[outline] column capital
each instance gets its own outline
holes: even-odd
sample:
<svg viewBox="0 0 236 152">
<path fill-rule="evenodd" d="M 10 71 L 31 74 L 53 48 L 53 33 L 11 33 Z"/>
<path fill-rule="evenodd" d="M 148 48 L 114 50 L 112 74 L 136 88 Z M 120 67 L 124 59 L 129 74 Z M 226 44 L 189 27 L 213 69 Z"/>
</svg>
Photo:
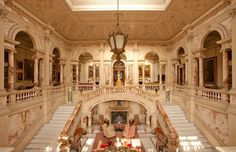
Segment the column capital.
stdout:
<svg viewBox="0 0 236 152">
<path fill-rule="evenodd" d="M 16 48 L 7 48 L 7 50 L 10 54 L 14 54 L 18 52 L 14 49 Z"/>
<path fill-rule="evenodd" d="M 172 60 L 171 58 L 172 64 L 179 64 L 180 61 L 178 60 L 180 59 L 174 58 Z"/>
<path fill-rule="evenodd" d="M 232 4 L 231 6 L 231 10 L 229 12 L 230 16 L 235 17 L 236 17 L 236 4 Z"/>
<path fill-rule="evenodd" d="M 59 63 L 59 65 L 63 65 L 61 66 L 65 65 L 65 61 L 62 61 L 62 59 Z"/>
<path fill-rule="evenodd" d="M 204 58 L 203 51 L 199 51 L 195 53 L 194 56 L 196 58 Z"/>
<path fill-rule="evenodd" d="M 8 13 L 7 9 L 6 8 L 3 0 L 0 0 L 0 16 L 1 18 L 5 18 Z"/>
</svg>

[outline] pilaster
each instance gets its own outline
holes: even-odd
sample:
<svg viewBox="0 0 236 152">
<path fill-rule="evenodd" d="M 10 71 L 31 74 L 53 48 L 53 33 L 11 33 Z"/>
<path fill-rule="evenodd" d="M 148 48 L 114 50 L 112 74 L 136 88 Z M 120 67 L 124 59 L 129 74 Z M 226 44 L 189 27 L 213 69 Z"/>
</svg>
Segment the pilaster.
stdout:
<svg viewBox="0 0 236 152">
<path fill-rule="evenodd" d="M 133 77 L 134 75 L 133 79 L 133 83 L 134 85 L 138 85 L 139 80 L 138 75 L 139 75 L 138 70 L 138 53 L 139 51 L 138 46 L 136 43 L 133 50 L 134 56 L 134 71 L 133 69 L 134 74 Z"/>
<path fill-rule="evenodd" d="M 105 45 L 103 42 L 100 46 L 99 55 L 100 53 L 100 62 L 99 71 L 100 85 L 104 85 L 105 83 L 105 75 L 104 71 L 105 73 L 104 66 L 104 57 L 105 49 Z"/>
</svg>

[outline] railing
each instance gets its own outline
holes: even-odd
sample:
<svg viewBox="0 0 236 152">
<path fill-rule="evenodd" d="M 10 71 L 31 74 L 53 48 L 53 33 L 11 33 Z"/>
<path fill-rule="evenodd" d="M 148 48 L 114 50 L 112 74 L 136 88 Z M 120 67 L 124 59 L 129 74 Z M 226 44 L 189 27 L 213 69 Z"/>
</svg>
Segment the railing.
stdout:
<svg viewBox="0 0 236 152">
<path fill-rule="evenodd" d="M 89 100 L 94 98 L 103 94 L 109 94 L 122 93 L 126 93 L 132 95 L 132 94 L 135 95 L 141 96 L 146 99 L 150 101 L 154 101 L 154 99 L 155 95 L 151 93 L 145 91 L 136 86 L 117 86 L 119 87 L 115 86 L 103 86 L 89 93 L 83 95 L 83 99 L 85 100 Z"/>
<path fill-rule="evenodd" d="M 0 94 L 0 106 L 10 105 L 15 104 L 17 104 L 25 102 L 32 101 L 32 99 L 35 99 L 43 96 L 43 92 L 46 91 L 47 95 L 57 94 L 61 94 L 65 92 L 65 86 L 50 86 L 52 87 L 41 89 L 43 88 L 36 88 L 24 90 L 15 90 L 7 92 L 4 92 Z"/>
<path fill-rule="evenodd" d="M 71 86 L 71 87 L 73 91 L 77 90 L 78 91 L 83 91 L 92 90 L 96 89 L 98 85 L 95 85 L 91 83 L 74 83 L 69 85 Z"/>
<path fill-rule="evenodd" d="M 179 92 L 189 95 L 191 95 L 191 88 L 186 86 L 182 86 L 174 85 L 173 88 L 173 90 Z"/>
<path fill-rule="evenodd" d="M 199 97 L 205 99 L 207 99 L 220 102 L 221 103 L 227 104 L 230 103 L 230 95 L 228 91 L 221 90 L 215 89 L 199 88 L 193 88 L 193 89 L 189 87 L 185 86 L 173 86 L 173 91 L 175 92 L 182 93 L 186 95 L 191 95 L 195 97 Z"/>
<path fill-rule="evenodd" d="M 7 97 L 6 99 L 6 103 L 9 104 L 20 103 L 31 100 L 42 96 L 42 89 L 38 88 L 33 88 L 35 89 L 23 90 L 16 90 L 9 92 L 6 93 Z"/>
<path fill-rule="evenodd" d="M 161 127 L 164 132 L 165 136 L 166 134 L 168 138 L 168 151 L 171 152 L 175 152 L 176 150 L 179 146 L 179 140 L 178 135 L 170 120 L 169 119 L 168 115 L 166 113 L 160 104 L 157 104 L 157 113 L 158 111 L 157 117 Z"/>
<path fill-rule="evenodd" d="M 68 152 L 71 146 L 70 139 L 71 137 L 74 138 L 74 134 L 78 125 L 79 121 L 79 116 L 81 109 L 82 102 L 79 102 L 74 110 L 71 115 L 63 129 L 59 137 L 58 138 L 58 147 L 60 151 L 65 151 L 67 150 Z"/>
<path fill-rule="evenodd" d="M 61 85 L 62 86 L 51 86 L 47 88 L 47 93 L 48 95 L 55 94 L 63 93 L 65 90 L 65 86 Z"/>
<path fill-rule="evenodd" d="M 205 89 L 201 88 L 195 88 L 194 91 L 194 95 L 198 97 L 205 98 L 203 99 L 208 99 L 221 102 L 222 103 L 229 103 L 230 101 L 230 96 L 228 92 L 223 90 L 211 89 L 203 88 Z"/>
</svg>

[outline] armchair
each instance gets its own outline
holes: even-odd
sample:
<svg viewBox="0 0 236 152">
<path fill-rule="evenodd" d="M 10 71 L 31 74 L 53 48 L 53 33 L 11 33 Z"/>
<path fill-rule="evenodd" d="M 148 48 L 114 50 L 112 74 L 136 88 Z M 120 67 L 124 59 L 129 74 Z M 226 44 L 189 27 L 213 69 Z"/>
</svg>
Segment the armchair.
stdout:
<svg viewBox="0 0 236 152">
<path fill-rule="evenodd" d="M 132 125 L 131 127 L 126 126 L 124 132 L 123 130 L 123 135 L 124 137 L 129 139 L 134 137 L 135 135 L 136 129 L 136 125 Z"/>
<path fill-rule="evenodd" d="M 105 137 L 108 138 L 108 139 L 116 136 L 115 133 L 115 131 L 110 127 L 105 124 L 102 124 L 102 126 L 103 132 Z"/>
</svg>

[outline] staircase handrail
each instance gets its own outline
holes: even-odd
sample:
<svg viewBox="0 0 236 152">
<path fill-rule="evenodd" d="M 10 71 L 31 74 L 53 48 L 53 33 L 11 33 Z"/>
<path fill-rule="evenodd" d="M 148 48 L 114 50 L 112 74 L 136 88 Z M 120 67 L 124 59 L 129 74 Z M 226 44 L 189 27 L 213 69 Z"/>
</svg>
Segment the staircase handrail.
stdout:
<svg viewBox="0 0 236 152">
<path fill-rule="evenodd" d="M 157 110 L 159 113 L 160 119 L 163 119 L 159 121 L 163 122 L 162 126 L 160 123 L 161 127 L 165 127 L 161 129 L 165 130 L 165 129 L 168 131 L 164 133 L 167 134 L 168 140 L 168 146 L 169 152 L 175 152 L 176 150 L 179 146 L 179 140 L 177 131 L 176 131 L 171 122 L 167 114 L 163 108 L 161 104 L 157 103 Z"/>
<path fill-rule="evenodd" d="M 73 132 L 72 132 L 74 128 L 74 131 L 75 131 L 78 125 L 76 122 L 76 119 L 78 119 L 78 116 L 81 110 L 81 108 L 82 102 L 80 101 L 74 109 L 70 117 L 67 121 L 67 122 L 64 127 L 58 138 L 58 149 L 60 149 L 60 151 L 65 151 L 67 150 L 68 152 L 71 146 L 71 138 L 70 140 L 71 136 L 73 139 L 74 132 Z"/>
</svg>

